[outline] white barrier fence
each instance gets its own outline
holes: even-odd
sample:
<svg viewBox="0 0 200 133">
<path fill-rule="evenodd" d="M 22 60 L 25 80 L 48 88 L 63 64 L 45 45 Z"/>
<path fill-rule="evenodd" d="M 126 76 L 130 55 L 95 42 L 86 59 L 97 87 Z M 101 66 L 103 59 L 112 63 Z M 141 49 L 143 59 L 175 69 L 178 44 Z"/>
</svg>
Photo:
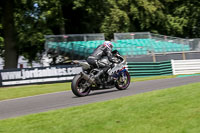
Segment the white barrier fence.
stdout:
<svg viewBox="0 0 200 133">
<path fill-rule="evenodd" d="M 173 73 L 173 75 L 184 74 L 191 74 L 200 73 L 200 59 L 196 59 L 194 60 L 171 60 L 172 67 Z"/>
</svg>

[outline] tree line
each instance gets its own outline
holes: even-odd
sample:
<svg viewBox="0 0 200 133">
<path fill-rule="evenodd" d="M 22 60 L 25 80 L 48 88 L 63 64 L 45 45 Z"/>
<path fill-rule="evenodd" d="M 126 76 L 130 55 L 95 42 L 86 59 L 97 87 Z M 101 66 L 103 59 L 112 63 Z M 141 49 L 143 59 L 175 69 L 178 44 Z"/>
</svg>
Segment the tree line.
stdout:
<svg viewBox="0 0 200 133">
<path fill-rule="evenodd" d="M 5 62 L 5 68 L 16 68 L 18 58 L 21 54 L 31 62 L 39 60 L 44 50 L 44 46 L 45 40 L 44 35 L 56 34 L 70 34 L 93 33 L 105 33 L 106 39 L 109 39 L 113 38 L 113 33 L 120 32 L 134 32 L 151 31 L 149 32 L 173 36 L 193 38 L 198 38 L 200 35 L 200 1 L 196 0 L 122 0 L 49 0 L 0 0 L 0 56 L 4 58 Z"/>
</svg>

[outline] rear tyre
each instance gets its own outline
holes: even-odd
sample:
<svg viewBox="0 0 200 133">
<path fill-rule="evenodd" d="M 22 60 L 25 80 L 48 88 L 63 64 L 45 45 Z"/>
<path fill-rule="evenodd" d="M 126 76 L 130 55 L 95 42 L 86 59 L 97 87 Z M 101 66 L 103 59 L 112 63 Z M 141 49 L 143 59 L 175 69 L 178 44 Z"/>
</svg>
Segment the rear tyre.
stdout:
<svg viewBox="0 0 200 133">
<path fill-rule="evenodd" d="M 119 90 L 123 90 L 127 89 L 130 84 L 130 73 L 129 75 L 128 71 L 124 71 L 126 72 L 122 72 L 119 76 L 117 81 L 116 82 L 115 87 Z"/>
<path fill-rule="evenodd" d="M 71 85 L 72 92 L 77 96 L 80 97 L 87 96 L 90 92 L 90 88 L 89 87 L 85 87 L 84 85 L 86 82 L 87 81 L 80 76 L 82 75 L 76 75 L 73 79 Z"/>
</svg>

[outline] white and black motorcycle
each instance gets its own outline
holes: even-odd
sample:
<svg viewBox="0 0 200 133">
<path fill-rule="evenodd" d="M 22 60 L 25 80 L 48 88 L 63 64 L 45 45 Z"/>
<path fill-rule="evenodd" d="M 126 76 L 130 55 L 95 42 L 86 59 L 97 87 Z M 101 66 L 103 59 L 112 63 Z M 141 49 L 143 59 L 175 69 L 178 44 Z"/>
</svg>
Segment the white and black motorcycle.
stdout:
<svg viewBox="0 0 200 133">
<path fill-rule="evenodd" d="M 126 69 L 125 66 L 126 62 L 122 56 L 121 57 L 116 49 L 113 53 L 114 57 L 118 60 L 118 63 L 114 63 L 114 64 L 110 62 L 109 61 L 107 57 L 102 58 L 99 62 L 107 64 L 106 63 L 110 66 L 112 66 L 108 69 L 107 73 L 102 74 L 99 79 L 100 79 L 100 83 L 98 79 L 98 82 L 93 78 L 95 74 L 97 74 L 100 70 L 96 68 L 92 68 L 87 62 L 75 61 L 73 62 L 77 64 L 78 64 L 82 67 L 83 71 L 74 77 L 71 84 L 72 91 L 75 95 L 79 97 L 86 96 L 90 93 L 91 90 L 93 90 L 110 89 L 115 87 L 119 90 L 123 90 L 127 89 L 130 83 L 130 77 L 129 73 Z"/>
</svg>

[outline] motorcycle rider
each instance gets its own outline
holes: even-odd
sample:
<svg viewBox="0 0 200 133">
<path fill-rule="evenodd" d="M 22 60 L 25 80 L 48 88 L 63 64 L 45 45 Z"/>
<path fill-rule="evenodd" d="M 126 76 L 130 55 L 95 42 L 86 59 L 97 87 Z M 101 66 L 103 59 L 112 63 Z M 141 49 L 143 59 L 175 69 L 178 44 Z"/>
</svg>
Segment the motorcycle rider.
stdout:
<svg viewBox="0 0 200 133">
<path fill-rule="evenodd" d="M 96 68 L 98 68 L 101 70 L 95 75 L 93 80 L 97 80 L 97 82 L 101 82 L 100 81 L 99 77 L 105 72 L 107 73 L 107 70 L 111 67 L 107 64 L 102 63 L 99 61 L 103 58 L 101 57 L 107 56 L 109 61 L 115 63 L 117 62 L 116 58 L 113 58 L 112 52 L 113 44 L 112 45 L 111 41 L 105 41 L 105 42 L 97 47 L 91 55 L 87 58 L 87 62 L 91 65 Z"/>
</svg>

